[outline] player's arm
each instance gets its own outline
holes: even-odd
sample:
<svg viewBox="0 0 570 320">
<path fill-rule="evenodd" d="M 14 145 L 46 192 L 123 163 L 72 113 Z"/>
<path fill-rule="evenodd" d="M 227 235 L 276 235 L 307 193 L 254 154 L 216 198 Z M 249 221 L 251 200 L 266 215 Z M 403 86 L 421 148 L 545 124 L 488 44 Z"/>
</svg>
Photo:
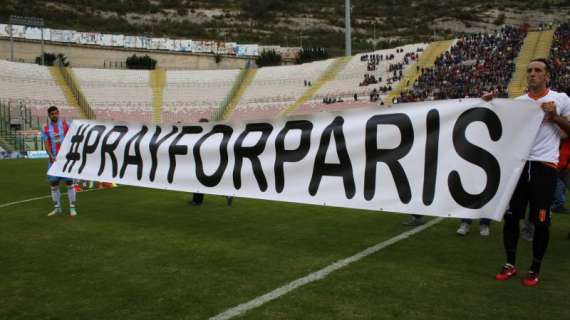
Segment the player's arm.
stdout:
<svg viewBox="0 0 570 320">
<path fill-rule="evenodd" d="M 50 144 L 48 140 L 44 140 L 44 148 L 46 151 L 48 155 L 51 162 L 55 162 L 55 158 L 53 154 L 52 153 Z"/>
<path fill-rule="evenodd" d="M 540 105 L 542 109 L 545 113 L 545 120 L 553 123 L 557 125 L 566 135 L 570 135 L 570 122 L 566 118 L 570 110 L 568 110 L 569 105 L 564 105 L 561 111 L 562 115 L 557 113 L 556 106 L 555 102 L 545 102 Z"/>
<path fill-rule="evenodd" d="M 496 90 L 493 90 L 489 92 L 485 92 L 481 98 L 486 102 L 490 102 L 496 95 L 497 94 Z"/>
</svg>

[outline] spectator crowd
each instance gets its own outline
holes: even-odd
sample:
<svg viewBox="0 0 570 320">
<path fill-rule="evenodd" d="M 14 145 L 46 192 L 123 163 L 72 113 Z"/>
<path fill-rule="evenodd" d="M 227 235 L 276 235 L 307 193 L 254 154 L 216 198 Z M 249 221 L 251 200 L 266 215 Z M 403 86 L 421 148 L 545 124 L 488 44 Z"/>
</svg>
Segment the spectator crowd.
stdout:
<svg viewBox="0 0 570 320">
<path fill-rule="evenodd" d="M 554 38 L 550 54 L 550 60 L 552 68 L 552 72 L 551 79 L 552 79 L 551 88 L 560 92 L 565 92 L 570 95 L 570 23 L 564 23 L 559 26 L 555 32 Z"/>
<path fill-rule="evenodd" d="M 517 27 L 507 26 L 493 34 L 485 34 L 481 33 L 464 36 L 458 39 L 457 43 L 449 50 L 436 59 L 434 68 L 420 68 L 420 76 L 415 82 L 410 90 L 402 94 L 397 102 L 411 102 L 429 100 L 450 99 L 470 97 L 479 97 L 486 91 L 497 90 L 499 98 L 508 96 L 507 88 L 516 65 L 515 59 L 519 52 L 527 33 L 526 27 Z"/>
</svg>

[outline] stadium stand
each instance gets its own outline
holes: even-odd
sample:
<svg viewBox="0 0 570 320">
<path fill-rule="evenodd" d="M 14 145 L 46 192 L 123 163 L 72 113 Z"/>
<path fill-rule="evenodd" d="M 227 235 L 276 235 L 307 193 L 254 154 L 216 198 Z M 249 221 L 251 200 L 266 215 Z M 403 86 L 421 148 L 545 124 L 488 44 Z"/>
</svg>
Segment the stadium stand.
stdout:
<svg viewBox="0 0 570 320">
<path fill-rule="evenodd" d="M 152 89 L 149 83 L 150 72 L 146 70 L 122 70 L 98 69 L 74 68 L 75 78 L 89 104 L 96 115 L 96 119 L 103 119 L 113 121 L 125 121 L 153 123 Z"/>
<path fill-rule="evenodd" d="M 398 102 L 410 102 L 426 100 L 452 99 L 470 97 L 479 97 L 486 91 L 497 90 L 499 96 L 506 97 L 508 84 L 515 68 L 515 61 L 527 32 L 526 29 L 507 26 L 494 34 L 475 34 L 465 36 L 459 39 L 455 45 L 436 60 L 434 68 L 426 68 L 421 71 L 421 75 L 410 90 L 404 93 L 398 98 Z"/>
<path fill-rule="evenodd" d="M 427 68 L 433 68 L 436 60 L 440 55 L 449 50 L 450 47 L 455 44 L 456 40 L 444 40 L 440 41 L 436 41 L 429 43 L 429 44 L 414 65 L 407 69 L 402 80 L 398 83 L 388 95 L 384 96 L 383 101 L 385 105 L 392 105 L 395 97 L 399 97 L 403 92 L 409 90 L 410 88 L 420 76 L 420 70 Z"/>
<path fill-rule="evenodd" d="M 309 86 L 314 84 L 322 73 L 330 66 L 334 59 L 329 60 L 314 62 L 301 65 L 270 67 L 260 68 L 257 72 L 256 76 L 249 87 L 243 95 L 232 115 L 231 119 L 248 120 L 252 119 L 273 118 L 282 110 L 293 103 L 302 96 Z"/>
<path fill-rule="evenodd" d="M 548 30 L 544 31 L 532 31 L 528 33 L 521 48 L 520 52 L 516 60 L 516 67 L 508 87 L 509 97 L 517 97 L 524 93 L 526 89 L 526 69 L 530 60 L 538 58 L 548 58 L 549 54 L 549 50 L 552 44 L 554 30 Z"/>
<path fill-rule="evenodd" d="M 374 100 L 381 101 L 380 97 L 390 91 L 389 89 L 396 85 L 400 80 L 403 74 L 413 63 L 428 44 L 421 43 L 356 55 L 350 61 L 343 70 L 339 72 L 335 78 L 327 83 L 307 102 L 290 114 L 299 115 L 322 111 L 339 111 L 364 105 L 369 105 L 372 92 L 378 93 Z M 354 101 L 354 94 L 358 97 L 358 101 Z"/>
<path fill-rule="evenodd" d="M 62 91 L 49 72 L 48 68 L 32 64 L 12 62 L 0 60 L 0 70 L 2 70 L 2 75 L 0 78 L 0 99 L 7 103 L 11 103 L 15 104 L 22 103 L 29 107 L 33 115 L 45 117 L 47 108 L 51 105 L 55 105 L 59 107 L 62 116 L 68 118 L 76 118 L 80 117 L 76 109 L 69 105 Z"/>
<path fill-rule="evenodd" d="M 554 34 L 554 38 L 550 53 L 550 58 L 552 69 L 552 83 L 551 87 L 556 91 L 570 93 L 570 23 L 564 23 L 557 28 Z"/>
<path fill-rule="evenodd" d="M 527 34 L 527 29 L 507 26 L 493 34 L 479 34 L 467 35 L 459 39 L 427 44 L 421 43 L 356 55 L 348 58 L 341 58 L 296 65 L 240 70 L 165 71 L 90 69 L 79 68 L 73 69 L 74 78 L 98 118 L 102 120 L 162 123 L 194 122 L 200 119 L 248 120 L 270 118 L 285 114 L 298 115 L 324 111 L 339 111 L 367 105 L 373 100 L 380 104 L 394 92 L 404 88 L 398 102 L 471 97 L 478 97 L 485 91 L 497 89 L 502 97 L 507 95 L 507 86 L 515 68 L 515 61 L 524 43 L 532 43 L 533 55 L 550 51 L 553 68 L 553 88 L 563 91 L 568 91 L 570 80 L 568 61 L 570 57 L 569 24 L 565 23 L 556 29 Z M 0 67 L 5 73 L 0 79 L 0 100 L 10 103 L 22 103 L 28 106 L 34 115 L 45 117 L 45 108 L 51 104 L 59 106 L 64 117 L 73 119 L 82 115 L 69 104 L 47 67 L 0 60 Z M 548 32 L 554 35 L 551 50 L 548 46 Z M 445 52 L 437 57 L 436 52 L 441 52 L 448 48 Z M 424 61 L 431 60 L 430 67 Z"/>
<path fill-rule="evenodd" d="M 152 92 L 153 121 L 155 124 L 161 123 L 162 113 L 163 98 L 164 88 L 166 84 L 166 70 L 158 68 L 151 71 L 150 74 L 150 84 Z"/>
<path fill-rule="evenodd" d="M 196 122 L 202 118 L 210 119 L 230 93 L 236 79 L 241 70 L 236 69 L 234 70 L 217 70 L 195 71 L 168 71 L 165 78 L 167 78 L 163 96 L 162 121 L 167 123 L 186 122 Z"/>
</svg>

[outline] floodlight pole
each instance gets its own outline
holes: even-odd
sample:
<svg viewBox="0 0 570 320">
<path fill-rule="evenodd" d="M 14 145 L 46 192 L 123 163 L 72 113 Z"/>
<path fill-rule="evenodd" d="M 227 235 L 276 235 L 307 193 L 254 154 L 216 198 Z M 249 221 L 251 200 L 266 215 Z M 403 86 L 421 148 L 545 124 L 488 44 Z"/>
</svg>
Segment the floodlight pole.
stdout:
<svg viewBox="0 0 570 320">
<path fill-rule="evenodd" d="M 13 24 L 36 27 L 39 27 L 41 31 L 41 61 L 42 65 L 45 65 L 44 48 L 44 35 L 43 31 L 44 25 L 44 21 L 42 18 L 32 17 L 25 17 L 21 16 L 11 15 L 9 19 L 10 29 L 11 53 L 11 60 L 14 61 L 13 35 Z"/>
<path fill-rule="evenodd" d="M 345 56 L 350 56 L 352 55 L 351 42 L 351 7 L 350 0 L 345 0 Z"/>
<path fill-rule="evenodd" d="M 42 66 L 45 66 L 45 59 L 44 42 L 44 30 L 42 26 L 41 29 L 41 53 L 42 51 L 41 58 L 41 62 Z"/>
<path fill-rule="evenodd" d="M 10 22 L 9 26 L 10 42 L 10 61 L 14 62 L 14 51 L 13 34 L 13 26 Z"/>
</svg>

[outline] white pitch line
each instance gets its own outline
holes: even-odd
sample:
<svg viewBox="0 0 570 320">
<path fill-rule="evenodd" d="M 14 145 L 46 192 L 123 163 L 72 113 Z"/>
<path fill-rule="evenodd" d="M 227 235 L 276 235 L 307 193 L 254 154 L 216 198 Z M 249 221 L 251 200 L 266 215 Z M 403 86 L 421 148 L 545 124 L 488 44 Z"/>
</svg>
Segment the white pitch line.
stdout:
<svg viewBox="0 0 570 320">
<path fill-rule="evenodd" d="M 29 202 L 43 199 L 49 198 L 52 196 L 44 196 L 40 197 L 32 198 L 29 199 L 13 202 L 2 204 L 0 204 L 0 208 L 8 207 L 11 206 L 15 205 Z"/>
<path fill-rule="evenodd" d="M 2 204 L 0 204 L 0 208 L 3 208 L 11 206 L 20 204 L 34 201 L 44 199 L 51 198 L 51 195 L 47 195 L 49 196 L 44 196 L 27 199 L 19 201 Z M 79 193 L 83 193 L 88 192 L 102 190 L 113 189 L 111 188 L 105 188 L 103 189 L 90 189 L 79 192 Z M 62 195 L 67 196 L 66 192 Z"/>
<path fill-rule="evenodd" d="M 250 310 L 258 307 L 270 301 L 278 298 L 304 285 L 323 279 L 333 272 L 338 270 L 362 259 L 400 241 L 405 239 L 430 227 L 444 220 L 440 217 L 432 220 L 424 225 L 420 226 L 387 240 L 370 247 L 354 255 L 336 262 L 306 276 L 293 281 L 283 286 L 249 301 L 227 310 L 217 315 L 210 318 L 209 320 L 226 320 L 245 313 Z"/>
</svg>

